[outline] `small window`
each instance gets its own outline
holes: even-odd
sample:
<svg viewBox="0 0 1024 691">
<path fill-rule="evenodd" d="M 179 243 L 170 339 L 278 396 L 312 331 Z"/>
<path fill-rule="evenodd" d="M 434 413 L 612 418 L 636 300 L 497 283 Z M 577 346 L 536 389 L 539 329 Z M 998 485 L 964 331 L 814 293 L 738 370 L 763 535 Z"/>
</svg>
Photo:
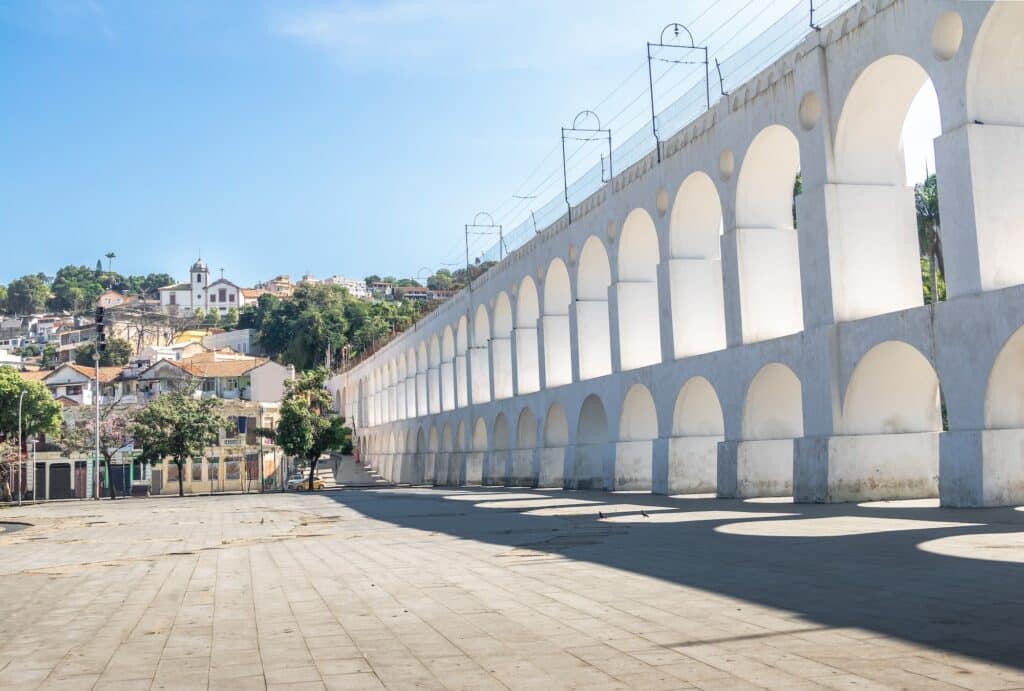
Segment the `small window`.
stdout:
<svg viewBox="0 0 1024 691">
<path fill-rule="evenodd" d="M 202 274 L 197 273 L 196 276 L 196 282 L 201 282 L 202 280 Z"/>
<path fill-rule="evenodd" d="M 172 305 L 176 305 L 176 293 L 171 293 L 169 299 L 169 304 Z"/>
<path fill-rule="evenodd" d="M 210 299 L 211 304 L 212 302 L 216 302 L 217 296 L 216 298 L 216 294 L 211 294 L 209 299 Z"/>
<path fill-rule="evenodd" d="M 229 300 L 230 302 L 234 302 L 235 300 L 235 294 L 233 293 L 232 292 L 229 296 Z"/>
<path fill-rule="evenodd" d="M 219 296 L 219 301 L 221 302 L 225 302 L 226 300 L 226 289 L 222 288 L 218 290 Z"/>
</svg>

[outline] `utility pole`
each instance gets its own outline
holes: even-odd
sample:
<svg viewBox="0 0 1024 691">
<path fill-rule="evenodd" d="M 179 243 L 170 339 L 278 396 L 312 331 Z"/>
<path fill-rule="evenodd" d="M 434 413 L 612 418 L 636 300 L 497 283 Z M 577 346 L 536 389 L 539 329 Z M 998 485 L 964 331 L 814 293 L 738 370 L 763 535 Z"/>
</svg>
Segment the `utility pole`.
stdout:
<svg viewBox="0 0 1024 691">
<path fill-rule="evenodd" d="M 104 322 L 104 309 L 101 305 L 95 308 L 95 318 L 96 340 L 94 351 L 95 377 L 95 448 L 94 489 L 94 498 L 98 500 L 100 496 L 99 482 L 100 478 L 100 398 L 101 394 L 100 369 L 101 353 L 106 351 L 106 340 Z"/>
<path fill-rule="evenodd" d="M 22 447 L 22 409 L 24 397 L 27 391 L 23 388 L 19 394 L 18 405 L 18 431 L 17 448 L 18 470 L 17 493 L 17 500 L 19 507 L 21 504 L 21 488 L 23 472 Z M 9 480 L 13 477 L 13 473 L 9 471 Z"/>
</svg>

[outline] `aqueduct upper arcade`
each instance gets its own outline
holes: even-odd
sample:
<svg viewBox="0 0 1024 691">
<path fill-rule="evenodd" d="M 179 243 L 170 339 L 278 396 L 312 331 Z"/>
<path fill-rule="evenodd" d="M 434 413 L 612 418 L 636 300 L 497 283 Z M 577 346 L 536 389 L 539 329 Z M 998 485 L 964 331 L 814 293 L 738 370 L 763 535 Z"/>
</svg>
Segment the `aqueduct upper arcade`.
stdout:
<svg viewBox="0 0 1024 691">
<path fill-rule="evenodd" d="M 722 496 L 793 495 L 797 501 L 823 502 L 939 496 L 945 505 L 1024 504 L 1024 152 L 1024 3 L 866 0 L 842 14 L 663 144 L 660 164 L 654 152 L 619 175 L 562 219 L 369 359 L 330 380 L 340 407 L 355 425 L 358 444 L 366 460 L 395 481 L 646 490 L 660 493 L 715 492 Z M 928 79 L 934 86 L 943 133 L 934 141 L 948 299 L 924 305 L 913 189 L 906 184 L 900 135 L 911 103 Z M 794 198 L 797 173 L 803 190 Z"/>
</svg>

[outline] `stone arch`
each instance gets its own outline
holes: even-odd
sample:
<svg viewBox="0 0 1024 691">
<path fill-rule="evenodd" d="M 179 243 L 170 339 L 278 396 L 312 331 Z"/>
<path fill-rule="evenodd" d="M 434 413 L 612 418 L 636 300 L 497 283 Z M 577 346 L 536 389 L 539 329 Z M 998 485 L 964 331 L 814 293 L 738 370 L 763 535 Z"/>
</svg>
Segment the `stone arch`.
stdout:
<svg viewBox="0 0 1024 691">
<path fill-rule="evenodd" d="M 660 318 L 658 292 L 658 266 L 660 259 L 657 231 L 653 220 L 645 209 L 637 208 L 629 213 L 623 225 L 618 244 L 618 280 L 616 287 L 618 310 L 620 357 L 622 370 L 628 370 L 661 362 Z"/>
<path fill-rule="evenodd" d="M 455 442 L 455 451 L 466 451 L 466 438 L 465 423 L 460 420 L 457 427 Z"/>
<path fill-rule="evenodd" d="M 446 411 L 454 410 L 456 404 L 455 393 L 455 372 L 454 368 L 455 350 L 455 342 L 453 330 L 450 326 L 446 326 L 442 332 L 441 347 L 440 382 L 441 410 Z"/>
<path fill-rule="evenodd" d="M 793 493 L 794 439 L 803 437 L 802 389 L 799 377 L 788 367 L 779 363 L 770 363 L 761 368 L 753 378 L 747 390 L 742 419 L 742 440 L 736 450 L 736 486 L 738 496 L 786 496 Z"/>
<path fill-rule="evenodd" d="M 440 451 L 438 434 L 436 426 L 432 425 L 429 430 L 428 439 L 428 447 L 431 452 L 436 452 Z"/>
<path fill-rule="evenodd" d="M 671 286 L 674 354 L 677 358 L 723 349 L 726 345 L 723 284 L 721 262 L 721 237 L 723 226 L 723 216 L 720 198 L 715 184 L 706 173 L 698 171 L 689 175 L 680 186 L 674 202 L 670 219 L 670 252 L 669 269 Z"/>
<path fill-rule="evenodd" d="M 842 436 L 832 438 L 829 444 L 828 501 L 854 501 L 930 497 L 938 495 L 939 453 L 939 434 L 943 428 L 939 379 L 930 362 L 917 349 L 902 341 L 886 341 L 871 348 L 856 365 L 847 384 L 841 419 Z"/>
<path fill-rule="evenodd" d="M 791 131 L 780 125 L 770 125 L 762 130 L 751 142 L 744 157 L 737 180 L 736 201 L 736 236 L 743 343 L 750 343 L 797 333 L 803 329 L 803 315 L 798 243 L 793 214 L 795 179 L 800 170 L 799 143 Z"/>
<path fill-rule="evenodd" d="M 510 457 L 509 452 L 511 445 L 509 423 L 504 413 L 498 413 L 494 420 L 492 427 L 491 446 L 485 473 L 485 479 L 488 484 L 505 484 L 509 474 L 508 469 Z"/>
<path fill-rule="evenodd" d="M 480 304 L 474 314 L 472 330 L 473 340 L 470 349 L 470 362 L 472 382 L 472 403 L 483 403 L 491 401 L 490 384 L 490 361 L 489 352 L 490 330 L 490 320 L 485 305 Z"/>
<path fill-rule="evenodd" d="M 416 437 L 416 452 L 421 454 L 428 451 L 427 440 L 426 434 L 423 427 L 421 426 L 417 428 Z"/>
<path fill-rule="evenodd" d="M 802 390 L 799 378 L 790 368 L 780 363 L 770 363 L 761 368 L 753 378 L 748 388 L 744 406 L 742 428 L 744 440 L 770 440 L 799 438 L 803 435 Z"/>
<path fill-rule="evenodd" d="M 525 276 L 520 283 L 516 299 L 515 342 L 517 377 L 517 395 L 535 392 L 540 389 L 540 379 L 537 328 L 539 316 L 539 300 L 536 285 L 531 276 Z"/>
<path fill-rule="evenodd" d="M 897 434 L 923 432 L 941 432 L 942 426 L 939 379 L 931 364 L 916 348 L 900 341 L 886 341 L 871 348 L 860 360 L 853 371 L 846 389 L 842 413 L 843 433 L 849 435 Z"/>
<path fill-rule="evenodd" d="M 954 265 L 950 267 L 949 288 L 952 294 L 975 292 L 974 275 L 978 271 L 981 290 L 991 290 L 1024 283 L 1024 244 L 1021 240 L 1020 220 L 1024 215 L 1024 196 L 1018 193 L 1024 186 L 1024 169 L 1020 164 L 1024 151 L 1024 10 L 1024 4 L 1015 2 L 994 2 L 976 37 L 968 65 L 966 89 L 967 124 L 963 132 L 949 133 L 949 158 L 970 157 L 969 170 L 958 171 L 948 194 L 940 198 L 944 237 L 963 228 L 974 228 L 975 236 L 960 241 L 976 243 L 978 256 L 963 270 L 970 273 L 971 284 L 958 288 Z M 939 183 L 943 182 L 944 161 L 940 158 Z M 951 251 L 950 264 L 958 258 Z"/>
<path fill-rule="evenodd" d="M 427 373 L 428 409 L 431 415 L 441 412 L 440 372 L 441 358 L 440 340 L 436 333 L 430 337 L 429 352 L 429 367 Z"/>
<path fill-rule="evenodd" d="M 419 445 L 419 441 L 416 435 L 416 430 L 412 428 L 409 428 L 406 433 L 405 438 L 405 451 L 407 454 L 418 453 L 420 450 Z"/>
<path fill-rule="evenodd" d="M 494 303 L 491 348 L 492 362 L 493 396 L 496 401 L 508 398 L 514 395 L 512 368 L 512 344 L 511 337 L 513 325 L 512 312 L 510 301 L 506 292 L 502 291 L 498 295 Z"/>
<path fill-rule="evenodd" d="M 714 388 L 705 377 L 695 376 L 687 380 L 678 392 L 673 410 L 672 435 L 669 446 L 668 490 L 670 494 L 683 493 L 712 492 L 717 489 L 717 457 L 718 443 L 724 439 L 724 418 L 720 402 Z"/>
<path fill-rule="evenodd" d="M 1024 326 L 1013 334 L 1002 347 L 995 359 L 987 381 L 984 405 L 984 424 L 986 429 L 995 430 L 1024 429 Z"/>
<path fill-rule="evenodd" d="M 405 395 L 406 407 L 406 418 L 409 419 L 417 417 L 417 374 L 416 353 L 415 348 L 410 348 L 407 353 L 406 357 L 407 365 L 407 378 L 405 383 L 406 391 Z"/>
<path fill-rule="evenodd" d="M 545 416 L 543 431 L 542 447 L 538 455 L 538 475 L 537 484 L 541 487 L 562 487 L 565 482 L 565 468 L 566 450 L 569 444 L 569 431 L 568 422 L 564 409 L 558 402 L 554 402 L 549 407 Z"/>
<path fill-rule="evenodd" d="M 635 384 L 626 392 L 619 420 L 618 442 L 616 448 L 613 488 L 617 490 L 652 490 L 653 470 L 653 441 L 658 438 L 657 413 L 653 398 L 647 388 L 642 384 Z"/>
<path fill-rule="evenodd" d="M 545 418 L 544 429 L 544 447 L 563 447 L 568 445 L 569 441 L 569 434 L 568 421 L 563 407 L 557 401 L 550 405 Z"/>
<path fill-rule="evenodd" d="M 874 61 L 859 74 L 846 97 L 836 128 L 834 154 L 836 203 L 830 223 L 833 236 L 831 264 L 834 308 L 837 321 L 853 320 L 913 307 L 923 304 L 919 243 L 913 186 L 907 185 L 907 168 L 904 158 L 905 124 L 912 105 L 921 93 L 930 109 L 939 110 L 938 98 L 927 73 L 915 60 L 894 53 Z"/>
<path fill-rule="evenodd" d="M 417 347 L 417 366 L 416 391 L 416 408 L 418 416 L 424 416 L 429 414 L 427 385 L 428 375 L 428 358 L 426 342 L 422 340 Z"/>
<path fill-rule="evenodd" d="M 450 423 L 445 423 L 442 429 L 441 444 L 441 452 L 450 453 L 455 450 L 453 432 Z"/>
<path fill-rule="evenodd" d="M 657 413 L 653 398 L 646 386 L 642 384 L 634 384 L 626 393 L 619 421 L 619 441 L 648 441 L 658 438 L 658 432 Z"/>
<path fill-rule="evenodd" d="M 406 388 L 407 376 L 407 362 L 405 352 L 400 352 L 397 358 L 396 380 L 394 385 L 396 398 L 396 415 L 398 420 L 404 420 L 407 416 Z"/>
<path fill-rule="evenodd" d="M 578 341 L 576 345 L 579 359 L 580 379 L 585 380 L 612 373 L 609 326 L 608 293 L 611 277 L 610 266 L 607 253 L 603 244 L 596 236 L 589 236 L 586 241 L 580 254 L 577 279 L 577 298 L 576 302 Z"/>
<path fill-rule="evenodd" d="M 457 323 L 456 332 L 456 347 L 455 370 L 457 401 L 457 408 L 466 407 L 469 403 L 468 380 L 467 372 L 468 334 L 468 321 L 466 315 L 461 315 Z"/>
<path fill-rule="evenodd" d="M 569 313 L 571 302 L 571 286 L 568 271 L 563 261 L 558 257 L 551 261 L 546 270 L 543 287 L 543 316 L 545 371 L 545 383 L 548 388 L 571 383 L 572 373 Z"/>
<path fill-rule="evenodd" d="M 574 448 L 573 473 L 570 484 L 573 488 L 584 489 L 604 489 L 605 485 L 604 461 L 609 438 L 607 413 L 600 398 L 595 394 L 590 394 L 582 403 L 577 426 L 576 443 Z"/>
<path fill-rule="evenodd" d="M 479 417 L 476 421 L 474 427 L 472 441 L 472 450 L 479 452 L 486 452 L 488 449 L 488 435 L 487 426 L 483 418 Z"/>
<path fill-rule="evenodd" d="M 536 418 L 527 406 L 521 412 L 518 418 L 516 429 L 516 448 L 523 450 L 531 450 L 537 447 L 538 443 L 538 428 Z"/>
<path fill-rule="evenodd" d="M 986 124 L 1017 127 L 1024 127 L 1024 37 L 1024 4 L 996 2 L 989 11 L 976 37 L 970 58 L 966 88 L 968 119 Z"/>
<path fill-rule="evenodd" d="M 680 389 L 676 399 L 673 414 L 673 423 L 672 432 L 674 437 L 724 437 L 724 418 L 719 398 L 710 382 L 704 377 L 696 376 L 688 379 Z"/>
</svg>

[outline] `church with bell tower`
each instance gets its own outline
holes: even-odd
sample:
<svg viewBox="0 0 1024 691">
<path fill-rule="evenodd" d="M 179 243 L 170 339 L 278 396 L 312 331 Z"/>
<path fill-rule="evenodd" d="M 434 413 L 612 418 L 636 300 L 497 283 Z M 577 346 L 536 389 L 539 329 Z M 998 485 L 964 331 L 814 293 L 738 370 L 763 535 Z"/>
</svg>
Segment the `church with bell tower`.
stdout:
<svg viewBox="0 0 1024 691">
<path fill-rule="evenodd" d="M 246 303 L 242 288 L 224 277 L 221 269 L 221 277 L 211 282 L 208 265 L 200 257 L 190 267 L 188 281 L 159 288 L 162 309 L 167 312 L 184 314 L 201 310 L 205 313 L 216 309 L 223 317 L 231 308 L 240 309 Z"/>
</svg>

